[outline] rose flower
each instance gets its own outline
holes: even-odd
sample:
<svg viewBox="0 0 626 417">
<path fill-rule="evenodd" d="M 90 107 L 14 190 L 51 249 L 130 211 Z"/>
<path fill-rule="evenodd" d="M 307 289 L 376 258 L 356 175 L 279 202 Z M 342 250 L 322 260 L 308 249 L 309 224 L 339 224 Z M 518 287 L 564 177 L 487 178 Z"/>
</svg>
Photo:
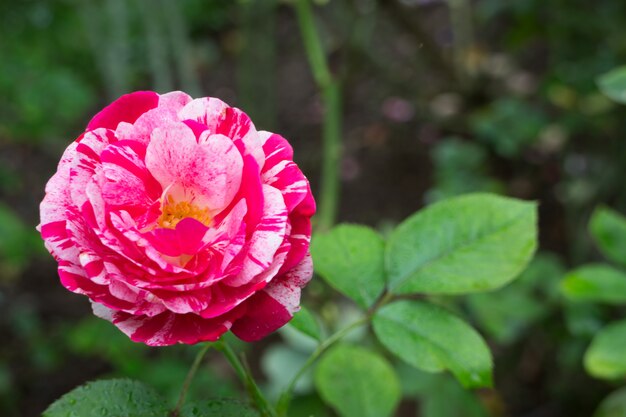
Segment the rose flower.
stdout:
<svg viewBox="0 0 626 417">
<path fill-rule="evenodd" d="M 309 249 L 311 230 L 310 218 L 315 213 L 315 203 L 307 180 L 294 162 L 290 144 L 279 135 L 257 130 L 245 113 L 214 98 L 192 99 L 181 91 L 165 94 L 143 91 L 123 96 L 105 108 L 90 121 L 85 132 L 65 150 L 56 172 L 47 184 L 45 197 L 40 205 L 41 219 L 39 229 L 48 249 L 58 262 L 58 271 L 62 284 L 71 291 L 89 296 L 95 314 L 112 322 L 134 341 L 156 346 L 217 340 L 228 329 L 244 341 L 258 340 L 287 323 L 298 309 L 301 289 L 312 277 L 312 264 Z"/>
</svg>

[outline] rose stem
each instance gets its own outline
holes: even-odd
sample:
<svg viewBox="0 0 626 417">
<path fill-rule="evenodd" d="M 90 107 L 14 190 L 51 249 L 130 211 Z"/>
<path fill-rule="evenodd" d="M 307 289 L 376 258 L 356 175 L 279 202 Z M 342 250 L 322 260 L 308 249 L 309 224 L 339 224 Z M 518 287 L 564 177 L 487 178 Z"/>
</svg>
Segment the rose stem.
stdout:
<svg viewBox="0 0 626 417">
<path fill-rule="evenodd" d="M 184 403 L 188 390 L 195 375 L 205 355 L 212 346 L 212 343 L 206 343 L 200 350 L 197 354 L 191 367 L 186 377 L 177 402 L 175 407 L 171 414 L 172 417 L 177 417 L 180 411 L 180 409 Z"/>
<path fill-rule="evenodd" d="M 277 417 L 275 410 L 265 398 L 250 373 L 228 343 L 222 340 L 220 340 L 213 345 L 218 351 L 222 352 L 233 368 L 241 381 L 243 382 L 250 396 L 254 401 L 258 409 L 263 417 Z"/>
<path fill-rule="evenodd" d="M 325 113 L 323 125 L 323 153 L 319 209 L 317 216 L 317 230 L 327 230 L 334 224 L 337 214 L 340 183 L 339 178 L 339 167 L 341 160 L 341 92 L 339 82 L 330 72 L 328 64 L 315 23 L 309 0 L 297 0 L 295 7 L 306 52 L 313 75 L 318 87 L 321 91 L 325 109 Z"/>
</svg>

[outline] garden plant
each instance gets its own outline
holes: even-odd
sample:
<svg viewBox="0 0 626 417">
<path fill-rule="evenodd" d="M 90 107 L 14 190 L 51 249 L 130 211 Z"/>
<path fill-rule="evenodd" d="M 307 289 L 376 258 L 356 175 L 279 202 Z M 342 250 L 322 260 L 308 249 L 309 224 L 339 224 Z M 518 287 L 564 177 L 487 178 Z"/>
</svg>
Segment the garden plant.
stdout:
<svg viewBox="0 0 626 417">
<path fill-rule="evenodd" d="M 14 417 L 626 417 L 626 147 L 623 136 L 626 131 L 626 2 L 457 0 L 0 0 L 0 223 L 0 328 L 5 336 L 0 349 L 0 416 Z"/>
</svg>

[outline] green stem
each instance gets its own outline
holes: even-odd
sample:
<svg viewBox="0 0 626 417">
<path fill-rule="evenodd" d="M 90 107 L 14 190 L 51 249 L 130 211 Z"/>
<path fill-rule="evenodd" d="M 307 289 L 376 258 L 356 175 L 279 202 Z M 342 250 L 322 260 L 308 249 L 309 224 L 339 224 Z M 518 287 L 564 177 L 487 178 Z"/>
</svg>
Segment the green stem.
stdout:
<svg viewBox="0 0 626 417">
<path fill-rule="evenodd" d="M 212 345 L 211 343 L 206 343 L 200 350 L 197 354 L 191 367 L 186 377 L 181 390 L 178 400 L 174 409 L 171 413 L 171 417 L 177 417 L 184 402 L 188 391 L 192 381 L 204 357 Z"/>
<path fill-rule="evenodd" d="M 250 397 L 251 397 L 262 416 L 263 417 L 277 417 L 276 411 L 263 395 L 248 369 L 244 365 L 240 359 L 228 343 L 222 340 L 214 343 L 215 348 L 224 354 L 224 355 L 235 371 L 240 380 L 244 383 Z"/>
<path fill-rule="evenodd" d="M 305 49 L 314 78 L 322 94 L 325 110 L 325 115 L 323 125 L 323 156 L 319 208 L 317 216 L 317 226 L 319 230 L 328 230 L 336 221 L 340 187 L 339 180 L 339 168 L 341 160 L 341 91 L 339 82 L 330 72 L 328 64 L 315 23 L 309 0 L 297 0 L 295 6 Z"/>
<path fill-rule="evenodd" d="M 367 315 L 335 333 L 320 343 L 316 349 L 290 381 L 289 383 L 282 393 L 277 404 L 277 411 L 279 416 L 286 416 L 292 396 L 294 387 L 298 381 L 323 353 L 349 333 L 356 328 L 368 323 L 371 317 Z"/>
</svg>

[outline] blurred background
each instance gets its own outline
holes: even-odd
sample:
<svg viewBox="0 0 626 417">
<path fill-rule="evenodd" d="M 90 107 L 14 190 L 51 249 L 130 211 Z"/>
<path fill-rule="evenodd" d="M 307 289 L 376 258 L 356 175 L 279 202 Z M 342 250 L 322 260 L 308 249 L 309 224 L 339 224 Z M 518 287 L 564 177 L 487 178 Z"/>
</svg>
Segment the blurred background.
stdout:
<svg viewBox="0 0 626 417">
<path fill-rule="evenodd" d="M 496 389 L 467 394 L 446 375 L 431 376 L 402 368 L 406 397 L 396 415 L 431 417 L 499 416 L 540 417 L 590 417 L 601 399 L 619 385 L 592 379 L 582 368 L 582 355 L 595 331 L 625 311 L 585 304 L 569 305 L 559 297 L 557 286 L 565 269 L 599 258 L 586 230 L 589 214 L 599 203 L 626 212 L 626 109 L 600 94 L 595 79 L 626 60 L 626 3 L 622 0 L 446 0 L 325 0 L 316 5 L 317 23 L 334 73 L 340 79 L 343 98 L 343 148 L 339 220 L 369 224 L 383 232 L 425 204 L 465 192 L 486 191 L 540 201 L 541 246 L 537 259 L 519 281 L 501 291 L 458 299 L 453 305 L 485 335 L 495 355 Z M 111 325 L 92 316 L 87 299 L 67 292 L 58 281 L 55 265 L 35 230 L 45 183 L 54 171 L 63 149 L 80 134 L 93 114 L 123 93 L 144 88 L 161 92 L 179 89 L 195 96 L 213 95 L 247 112 L 259 129 L 278 131 L 293 143 L 296 160 L 317 191 L 319 182 L 323 104 L 310 72 L 293 7 L 286 0 L 0 0 L 0 335 L 0 416 L 38 416 L 54 399 L 87 380 L 108 376 L 127 376 L 148 382 L 174 400 L 198 347 L 148 348 L 131 342 Z M 269 392 L 276 393 L 315 345 L 287 328 L 249 351 L 251 365 Z M 212 355 L 193 385 L 191 397 L 240 396 L 240 387 L 220 358 Z M 304 292 L 304 303 L 320 313 L 324 323 L 350 323 L 357 310 L 317 280 Z M 330 416 L 305 377 L 294 405 L 292 416 Z M 351 337 L 368 341 L 365 333 Z"/>
</svg>

